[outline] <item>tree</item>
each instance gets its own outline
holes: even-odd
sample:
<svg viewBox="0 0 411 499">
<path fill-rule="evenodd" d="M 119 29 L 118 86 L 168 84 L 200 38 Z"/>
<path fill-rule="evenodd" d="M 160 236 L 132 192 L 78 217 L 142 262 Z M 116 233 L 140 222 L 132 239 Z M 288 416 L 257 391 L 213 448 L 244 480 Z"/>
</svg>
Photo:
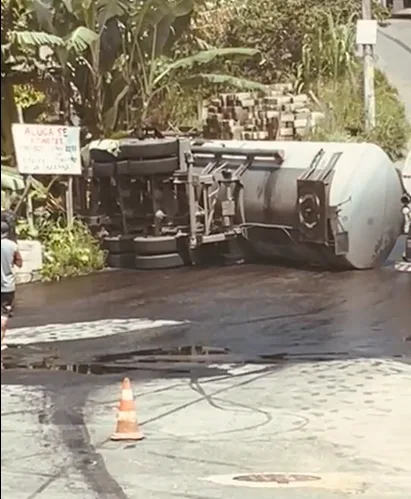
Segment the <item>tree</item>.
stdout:
<svg viewBox="0 0 411 499">
<path fill-rule="evenodd" d="M 331 12 L 335 24 L 347 24 L 358 17 L 361 11 L 361 3 L 357 0 L 289 0 L 226 0 L 222 2 L 215 0 L 208 3 L 207 8 L 199 11 L 194 21 L 194 33 L 209 45 L 221 47 L 243 46 L 250 47 L 258 47 L 262 55 L 262 61 L 250 60 L 240 67 L 233 65 L 229 68 L 235 75 L 249 78 L 268 84 L 287 79 L 295 72 L 296 65 L 302 60 L 303 49 L 309 38 L 316 37 L 321 30 L 327 31 L 330 23 L 326 13 Z M 375 14 L 380 20 L 388 14 L 378 2 L 374 2 Z M 324 45 L 316 55 L 324 61 Z"/>
<path fill-rule="evenodd" d="M 13 83 L 18 82 L 30 81 L 36 71 L 34 64 L 30 63 L 26 55 L 16 48 L 11 42 L 8 35 L 16 29 L 27 29 L 28 18 L 25 8 L 25 0 L 6 0 L 2 3 L 1 14 L 1 143 L 2 157 L 8 160 L 12 157 L 13 149 L 13 144 L 11 132 L 11 123 L 18 120 L 17 109 L 15 103 Z M 18 75 L 18 80 L 15 79 L 16 75 Z"/>
<path fill-rule="evenodd" d="M 42 55 L 41 60 L 54 67 L 49 75 L 55 94 L 59 94 L 61 112 L 68 123 L 74 114 L 94 137 L 110 134 L 118 127 L 127 129 L 138 127 L 148 119 L 153 106 L 176 81 L 180 84 L 196 84 L 200 79 L 218 83 L 230 80 L 232 84 L 241 87 L 251 87 L 254 83 L 225 75 L 196 73 L 189 78 L 181 70 L 193 68 L 223 57 L 254 57 L 259 51 L 255 49 L 241 48 L 217 49 L 202 51 L 194 55 L 175 60 L 173 49 L 176 41 L 189 26 L 190 17 L 198 0 L 148 0 L 137 2 L 130 2 L 123 0 L 99 0 L 95 2 L 84 0 L 32 0 L 31 4 L 37 23 L 37 30 L 8 30 L 9 46 L 34 49 Z M 257 85 L 260 89 L 264 90 L 263 85 Z"/>
</svg>

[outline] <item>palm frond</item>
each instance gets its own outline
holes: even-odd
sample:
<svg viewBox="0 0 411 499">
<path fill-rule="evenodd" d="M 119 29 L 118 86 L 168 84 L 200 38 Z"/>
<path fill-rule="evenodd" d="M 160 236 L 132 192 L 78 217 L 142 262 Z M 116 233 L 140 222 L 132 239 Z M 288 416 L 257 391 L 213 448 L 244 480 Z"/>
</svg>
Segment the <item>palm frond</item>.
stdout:
<svg viewBox="0 0 411 499">
<path fill-rule="evenodd" d="M 83 52 L 99 39 L 99 35 L 93 31 L 83 26 L 77 28 L 64 39 L 66 46 L 67 50 L 72 50 L 78 53 Z"/>
<path fill-rule="evenodd" d="M 43 32 L 27 31 L 13 31 L 9 33 L 9 38 L 12 43 L 22 46 L 28 46 L 39 47 L 43 46 L 56 47 L 61 47 L 65 45 L 65 41 L 61 37 Z"/>
</svg>

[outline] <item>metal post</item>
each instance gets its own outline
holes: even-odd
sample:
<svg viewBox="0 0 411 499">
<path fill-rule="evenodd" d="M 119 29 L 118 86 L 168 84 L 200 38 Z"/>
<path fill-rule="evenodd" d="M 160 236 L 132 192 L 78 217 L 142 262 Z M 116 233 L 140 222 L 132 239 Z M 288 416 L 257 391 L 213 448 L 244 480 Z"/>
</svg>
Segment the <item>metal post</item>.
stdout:
<svg viewBox="0 0 411 499">
<path fill-rule="evenodd" d="M 73 224 L 74 216 L 74 212 L 73 191 L 73 177 L 69 175 L 67 183 L 66 200 L 66 205 L 67 223 L 69 227 Z"/>
<path fill-rule="evenodd" d="M 376 108 L 375 97 L 374 80 L 375 76 L 374 59 L 374 49 L 372 45 L 363 45 L 363 62 L 364 84 L 364 92 L 365 121 L 365 126 L 367 133 L 376 126 Z M 362 16 L 364 20 L 372 20 L 372 0 L 362 0 Z"/>
<path fill-rule="evenodd" d="M 197 223 L 196 212 L 197 210 L 193 177 L 193 158 L 191 153 L 186 153 L 186 161 L 188 169 L 187 172 L 188 202 L 189 204 L 189 219 L 190 229 L 189 244 L 190 250 L 196 249 L 197 243 Z"/>
</svg>

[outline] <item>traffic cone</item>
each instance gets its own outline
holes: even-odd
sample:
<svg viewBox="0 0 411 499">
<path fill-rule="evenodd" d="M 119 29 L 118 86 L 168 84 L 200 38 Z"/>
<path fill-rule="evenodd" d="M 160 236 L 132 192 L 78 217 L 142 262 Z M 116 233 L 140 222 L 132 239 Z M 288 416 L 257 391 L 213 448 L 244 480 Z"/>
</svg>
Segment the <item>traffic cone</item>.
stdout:
<svg viewBox="0 0 411 499">
<path fill-rule="evenodd" d="M 109 438 L 114 441 L 127 440 L 142 440 L 144 436 L 138 425 L 134 400 L 129 378 L 125 378 L 122 383 L 122 390 L 121 397 L 118 409 L 117 424 L 115 433 Z"/>
</svg>

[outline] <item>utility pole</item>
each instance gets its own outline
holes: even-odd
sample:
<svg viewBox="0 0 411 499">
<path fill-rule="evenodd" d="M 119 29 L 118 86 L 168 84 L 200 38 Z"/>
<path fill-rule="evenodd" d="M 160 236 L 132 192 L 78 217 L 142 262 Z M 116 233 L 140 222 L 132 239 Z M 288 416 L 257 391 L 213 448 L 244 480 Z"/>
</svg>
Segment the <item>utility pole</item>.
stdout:
<svg viewBox="0 0 411 499">
<path fill-rule="evenodd" d="M 363 44 L 363 62 L 364 84 L 364 93 L 365 123 L 365 127 L 367 132 L 373 129 L 376 124 L 376 109 L 375 94 L 374 81 L 375 77 L 374 58 L 374 46 L 371 44 Z M 372 0 L 362 0 L 362 16 L 363 20 L 372 20 Z"/>
</svg>

